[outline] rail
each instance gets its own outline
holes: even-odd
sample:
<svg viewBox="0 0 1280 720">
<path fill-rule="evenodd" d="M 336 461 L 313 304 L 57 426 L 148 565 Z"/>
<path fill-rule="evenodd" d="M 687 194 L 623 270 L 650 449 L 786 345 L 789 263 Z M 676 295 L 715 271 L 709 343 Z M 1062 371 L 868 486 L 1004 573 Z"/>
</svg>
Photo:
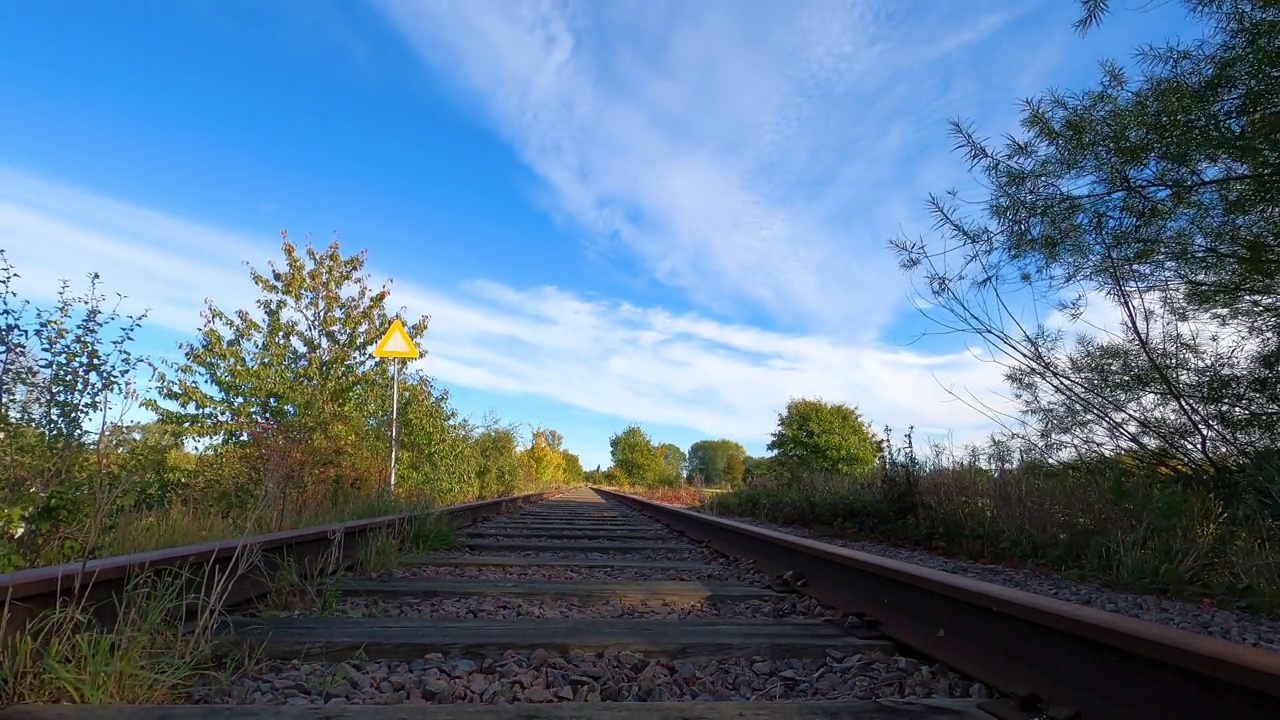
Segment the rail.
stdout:
<svg viewBox="0 0 1280 720">
<path fill-rule="evenodd" d="M 818 542 L 598 488 L 597 490 L 727 555 L 754 560 L 762 570 L 788 575 L 798 590 L 853 616 L 863 625 L 1016 698 L 995 709 L 1004 717 L 1113 718 L 1179 720 L 1276 718 L 1280 708 L 1280 654 Z"/>
<path fill-rule="evenodd" d="M 374 532 L 389 531 L 409 521 L 426 516 L 446 517 L 455 526 L 465 526 L 484 518 L 557 495 L 559 490 L 492 499 L 445 507 L 422 514 L 398 514 L 330 524 L 52 566 L 40 567 L 0 574 L 0 606 L 5 614 L 3 626 L 8 634 L 16 631 L 34 616 L 69 597 L 81 597 L 97 605 L 102 613 L 110 613 L 113 604 L 98 602 L 119 596 L 131 580 L 147 570 L 202 568 L 193 591 L 201 592 L 250 554 L 261 553 L 256 570 L 237 574 L 227 593 L 226 602 L 232 604 L 252 599 L 270 589 L 269 577 L 287 561 L 304 564 L 324 562 L 340 568 L 353 560 L 360 538 Z"/>
</svg>

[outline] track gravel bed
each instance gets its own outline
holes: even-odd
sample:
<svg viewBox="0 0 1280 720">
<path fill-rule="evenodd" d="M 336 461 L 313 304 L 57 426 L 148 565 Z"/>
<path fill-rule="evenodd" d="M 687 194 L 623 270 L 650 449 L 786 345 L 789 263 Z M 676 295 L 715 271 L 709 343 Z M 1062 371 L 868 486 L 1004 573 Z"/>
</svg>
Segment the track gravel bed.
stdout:
<svg viewBox="0 0 1280 720">
<path fill-rule="evenodd" d="M 946 698 L 989 698 L 990 690 L 943 667 L 884 653 L 846 655 L 832 650 L 824 659 L 777 659 L 754 656 L 698 663 L 649 657 L 624 651 L 558 656 L 540 650 L 529 653 L 510 652 L 478 663 L 470 659 L 431 654 L 408 661 L 356 660 L 334 663 L 285 662 L 268 665 L 260 673 L 239 680 L 229 688 L 202 687 L 193 692 L 192 702 L 218 704 L 342 705 L 346 704 L 515 703 L 622 701 L 761 701 L 867 699 L 895 697 Z"/>
<path fill-rule="evenodd" d="M 345 598 L 334 607 L 325 609 L 324 615 L 351 617 L 433 617 L 451 619 L 476 618 L 613 618 L 635 617 L 676 618 L 696 617 L 731 618 L 839 617 L 838 612 L 822 606 L 812 598 L 800 595 L 782 595 L 775 598 L 737 602 L 660 600 L 635 602 L 614 600 L 586 603 L 567 600 L 516 599 L 492 596 L 474 596 L 462 598 Z"/>
<path fill-rule="evenodd" d="M 190 700 L 198 704 L 348 705 L 363 704 L 494 704 L 617 701 L 807 701 L 894 698 L 989 698 L 991 690 L 942 666 L 881 650 L 846 652 L 818 640 L 812 654 L 779 652 L 764 658 L 754 646 L 714 660 L 612 649 L 599 652 L 533 650 L 429 653 L 421 657 L 356 657 L 340 662 L 272 661 L 226 688 L 199 687 Z M 818 621 L 819 627 L 839 627 L 839 613 L 806 596 L 786 593 L 745 600 L 682 598 L 580 600 L 576 598 L 496 595 L 424 597 L 350 594 L 324 606 L 288 615 L 333 617 L 335 622 L 373 622 L 382 617 L 396 622 L 496 620 L 529 621 L 551 620 L 652 619 L 679 621 Z M 631 530 L 636 524 L 663 531 L 654 542 L 686 544 L 687 550 L 625 552 L 519 549 L 460 549 L 439 555 L 457 562 L 508 557 L 512 565 L 415 565 L 382 571 L 369 579 L 404 579 L 520 581 L 697 581 L 766 589 L 770 579 L 749 561 L 731 559 L 675 533 L 633 511 L 584 491 L 574 494 L 582 501 L 607 506 Z M 578 520 L 563 512 L 541 512 L 544 502 L 520 513 L 477 524 L 467 531 L 500 531 L 537 547 L 541 537 L 510 525 L 510 520 L 559 523 L 569 530 L 576 523 L 610 523 L 600 512 Z M 586 558 L 619 562 L 615 568 L 532 564 Z M 697 567 L 663 567 L 664 562 L 699 563 Z M 835 629 L 823 637 L 849 637 Z M 526 647 L 535 649 L 542 641 L 534 638 Z"/>
<path fill-rule="evenodd" d="M 732 568 L 723 566 L 709 566 L 704 569 L 672 569 L 659 567 L 645 568 L 620 567 L 616 568 L 578 568 L 569 566 L 493 567 L 416 566 L 391 569 L 379 573 L 374 577 L 419 578 L 444 578 L 486 580 L 521 579 L 601 581 L 608 580 L 631 581 L 653 580 L 724 581 L 740 579 L 741 573 Z M 763 581 L 764 574 L 754 573 Z"/>
</svg>

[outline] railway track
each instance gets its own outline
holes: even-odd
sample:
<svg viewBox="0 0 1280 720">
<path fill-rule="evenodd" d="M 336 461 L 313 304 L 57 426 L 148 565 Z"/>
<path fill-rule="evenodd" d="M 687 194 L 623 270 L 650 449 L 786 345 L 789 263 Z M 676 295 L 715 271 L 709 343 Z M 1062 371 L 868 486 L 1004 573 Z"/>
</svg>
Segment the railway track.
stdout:
<svg viewBox="0 0 1280 720">
<path fill-rule="evenodd" d="M 0 711 L 0 720 L 84 717 L 167 719 L 301 717 L 352 718 L 780 718 L 933 719 L 1274 718 L 1280 703 L 1280 656 L 735 523 L 600 490 L 581 489 L 545 499 L 479 505 L 458 515 L 461 545 L 446 553 L 408 558 L 394 570 L 363 577 L 327 578 L 315 606 L 284 614 L 247 606 L 227 622 L 221 641 L 229 650 L 257 652 L 258 671 L 230 686 L 198 688 L 190 706 L 16 706 Z"/>
</svg>

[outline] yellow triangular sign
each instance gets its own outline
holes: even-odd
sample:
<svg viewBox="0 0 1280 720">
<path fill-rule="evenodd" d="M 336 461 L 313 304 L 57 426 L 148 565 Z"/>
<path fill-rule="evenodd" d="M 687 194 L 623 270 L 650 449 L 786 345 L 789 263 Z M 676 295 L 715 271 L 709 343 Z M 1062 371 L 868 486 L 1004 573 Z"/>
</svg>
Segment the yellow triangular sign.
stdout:
<svg viewBox="0 0 1280 720">
<path fill-rule="evenodd" d="M 396 319 L 372 352 L 375 357 L 388 358 L 404 358 L 415 359 L 419 357 L 419 352 L 409 336 L 400 319 Z"/>
</svg>

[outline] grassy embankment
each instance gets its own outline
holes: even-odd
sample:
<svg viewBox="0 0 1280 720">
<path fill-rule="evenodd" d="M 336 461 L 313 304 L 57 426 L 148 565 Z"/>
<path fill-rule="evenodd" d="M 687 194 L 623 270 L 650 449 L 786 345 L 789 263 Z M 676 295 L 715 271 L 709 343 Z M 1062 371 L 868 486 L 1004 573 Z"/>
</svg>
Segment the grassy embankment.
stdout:
<svg viewBox="0 0 1280 720">
<path fill-rule="evenodd" d="M 1004 471 L 997 481 L 988 474 L 964 468 L 937 468 L 919 474 L 909 495 L 900 493 L 901 483 L 885 481 L 883 469 L 867 477 L 811 477 L 787 480 L 766 477 L 724 494 L 706 495 L 690 490 L 629 491 L 655 500 L 689 506 L 714 514 L 800 526 L 829 535 L 927 549 L 948 557 L 1028 568 L 1130 591 L 1161 594 L 1183 599 L 1204 600 L 1270 615 L 1280 614 L 1280 530 L 1258 506 L 1263 501 L 1238 494 L 1226 498 L 1222 488 L 1241 484 L 1180 477 L 1166 470 L 1144 473 L 1114 463 L 1100 462 Z"/>
<path fill-rule="evenodd" d="M 218 647 L 214 630 L 227 609 L 225 601 L 236 578 L 260 570 L 262 558 L 251 545 L 243 544 L 231 571 L 219 577 L 204 578 L 188 573 L 149 574 L 133 579 L 130 589 L 117 602 L 113 620 L 105 625 L 95 620 L 85 599 L 75 599 L 42 614 L 20 629 L 9 628 L 9 605 L 6 599 L 0 630 L 0 697 L 4 703 L 61 702 L 88 703 L 149 703 L 182 702 L 193 685 L 224 686 L 237 674 L 251 671 L 257 660 L 253 656 L 229 654 Z M 380 534 L 359 545 L 352 571 L 375 572 L 395 565 L 402 554 L 446 550 L 454 544 L 452 525 L 432 512 L 438 505 L 425 496 L 394 498 L 379 496 L 298 507 L 285 514 L 258 512 L 237 520 L 212 512 L 210 507 L 176 504 L 158 512 L 121 519 L 107 545 L 114 553 L 170 548 L 210 540 L 241 538 L 260 532 L 402 513 L 422 513 L 423 519 L 407 524 L 396 534 Z M 324 561 L 306 568 L 287 563 L 284 572 L 272 572 L 273 584 L 263 606 L 284 611 L 304 607 L 322 610 L 334 600 L 316 580 L 318 574 L 340 574 L 343 569 Z M 207 579 L 212 590 L 195 599 L 187 594 L 192 583 Z M 336 558 L 339 547 L 335 542 L 326 560 Z M 516 493 L 536 491 L 531 487 L 519 487 Z"/>
</svg>

